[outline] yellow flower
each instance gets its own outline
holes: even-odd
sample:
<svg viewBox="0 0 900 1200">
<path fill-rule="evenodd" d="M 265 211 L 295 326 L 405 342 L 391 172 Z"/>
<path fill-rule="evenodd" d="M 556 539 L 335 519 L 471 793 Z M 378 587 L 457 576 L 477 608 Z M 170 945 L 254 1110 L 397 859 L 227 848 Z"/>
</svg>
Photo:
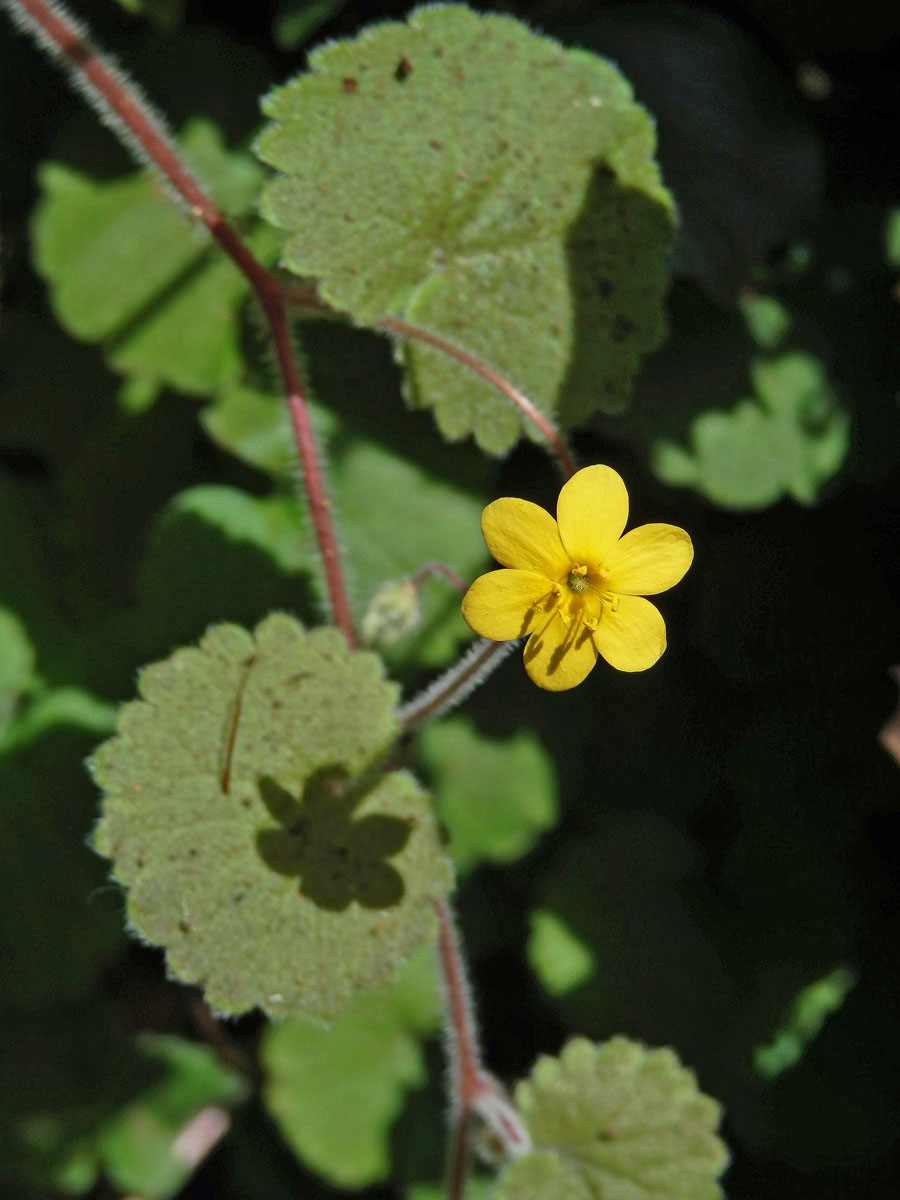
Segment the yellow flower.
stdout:
<svg viewBox="0 0 900 1200">
<path fill-rule="evenodd" d="M 666 591 L 681 579 L 693 560 L 693 545 L 685 530 L 666 524 L 645 524 L 622 536 L 628 513 L 628 495 L 622 478 L 608 466 L 596 465 L 579 470 L 560 490 L 556 522 L 544 508 L 517 498 L 500 498 L 486 507 L 482 517 L 482 532 L 489 551 L 505 567 L 477 578 L 463 598 L 463 617 L 476 633 L 499 642 L 529 635 L 523 659 L 530 678 L 540 687 L 558 692 L 582 683 L 600 655 L 620 671 L 641 671 L 653 665 L 667 647 L 663 615 L 644 596 Z"/>
</svg>

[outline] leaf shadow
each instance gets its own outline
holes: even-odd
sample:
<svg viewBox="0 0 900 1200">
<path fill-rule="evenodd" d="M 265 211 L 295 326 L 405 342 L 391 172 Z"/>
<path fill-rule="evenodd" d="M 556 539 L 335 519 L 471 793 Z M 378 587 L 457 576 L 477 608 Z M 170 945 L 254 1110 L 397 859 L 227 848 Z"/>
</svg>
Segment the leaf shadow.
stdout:
<svg viewBox="0 0 900 1200">
<path fill-rule="evenodd" d="M 565 428 L 595 411 L 620 412 L 627 406 L 642 357 L 661 343 L 666 329 L 661 302 L 669 282 L 665 249 L 672 244 L 674 229 L 672 216 L 664 204 L 640 189 L 623 185 L 609 168 L 601 165 L 594 171 L 579 212 L 565 236 L 574 325 L 568 369 L 559 394 L 558 415 Z"/>
<path fill-rule="evenodd" d="M 257 831 L 256 847 L 268 867 L 282 875 L 299 877 L 299 892 L 324 910 L 345 911 L 354 901 L 364 908 L 381 909 L 398 905 L 406 892 L 401 874 L 386 860 L 403 850 L 413 829 L 411 821 L 383 814 L 370 814 L 355 819 L 354 811 L 382 777 L 374 771 L 352 779 L 342 766 L 326 766 L 313 773 L 297 798 L 270 776 L 258 779 L 259 795 L 277 826 Z"/>
</svg>

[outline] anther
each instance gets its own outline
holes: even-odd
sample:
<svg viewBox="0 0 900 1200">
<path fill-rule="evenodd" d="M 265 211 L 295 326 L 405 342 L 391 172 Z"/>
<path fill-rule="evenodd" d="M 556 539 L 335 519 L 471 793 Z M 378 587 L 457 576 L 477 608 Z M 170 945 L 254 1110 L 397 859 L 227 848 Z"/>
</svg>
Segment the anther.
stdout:
<svg viewBox="0 0 900 1200">
<path fill-rule="evenodd" d="M 588 567 L 585 565 L 580 565 L 572 568 L 571 574 L 581 576 L 585 576 L 588 571 Z"/>
</svg>

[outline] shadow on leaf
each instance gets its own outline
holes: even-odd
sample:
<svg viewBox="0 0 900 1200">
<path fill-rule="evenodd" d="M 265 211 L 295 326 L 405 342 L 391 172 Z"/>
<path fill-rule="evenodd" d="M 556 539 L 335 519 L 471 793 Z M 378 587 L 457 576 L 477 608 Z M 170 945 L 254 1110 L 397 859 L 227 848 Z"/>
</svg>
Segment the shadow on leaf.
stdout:
<svg viewBox="0 0 900 1200">
<path fill-rule="evenodd" d="M 667 251 L 673 239 L 673 214 L 662 201 L 640 189 L 623 184 L 608 167 L 598 166 L 586 191 L 580 212 L 566 234 L 566 251 L 573 308 L 573 336 L 568 369 L 559 393 L 558 412 L 563 427 L 570 427 L 598 410 L 616 414 L 627 407 L 641 357 L 661 344 L 665 331 L 663 299 L 668 286 Z"/>
<path fill-rule="evenodd" d="M 269 776 L 259 779 L 260 797 L 280 828 L 261 829 L 256 835 L 257 849 L 268 866 L 279 874 L 300 877 L 300 892 L 321 908 L 343 912 L 354 900 L 363 907 L 374 909 L 398 905 L 405 892 L 402 875 L 386 860 L 404 849 L 412 829 L 411 822 L 378 813 L 355 819 L 352 813 L 380 777 L 370 774 L 360 779 L 350 779 L 342 767 L 324 767 L 312 775 L 298 799 Z"/>
</svg>

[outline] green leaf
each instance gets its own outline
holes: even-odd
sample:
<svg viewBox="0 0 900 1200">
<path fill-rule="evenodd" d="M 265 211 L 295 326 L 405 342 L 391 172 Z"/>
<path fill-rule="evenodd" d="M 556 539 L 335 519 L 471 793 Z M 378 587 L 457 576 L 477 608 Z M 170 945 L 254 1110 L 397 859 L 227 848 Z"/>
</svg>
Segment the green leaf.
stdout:
<svg viewBox="0 0 900 1200">
<path fill-rule="evenodd" d="M 848 967 L 839 967 L 803 988 L 795 999 L 783 1024 L 776 1032 L 773 1041 L 767 1045 L 760 1045 L 754 1048 L 754 1066 L 757 1072 L 766 1079 L 771 1079 L 797 1064 L 809 1043 L 818 1035 L 829 1016 L 840 1008 L 857 981 L 855 973 Z"/>
<path fill-rule="evenodd" d="M 720 1117 L 719 1104 L 699 1091 L 694 1077 L 669 1049 L 650 1049 L 620 1036 L 598 1046 L 581 1037 L 571 1040 L 558 1058 L 540 1057 L 528 1080 L 517 1085 L 515 1098 L 535 1148 L 503 1171 L 497 1192 L 501 1200 L 631 1200 L 638 1196 L 692 1200 L 710 1200 L 723 1194 L 716 1181 L 728 1162 L 728 1152 L 715 1133 Z"/>
<path fill-rule="evenodd" d="M 775 247 L 785 243 L 816 214 L 822 201 L 824 174 L 820 126 L 812 121 L 794 80 L 752 35 L 723 12 L 692 4 L 573 5 L 575 24 L 568 26 L 569 36 L 577 44 L 609 56 L 631 80 L 636 92 L 658 120 L 661 165 L 664 177 L 678 201 L 680 222 L 672 265 L 675 273 L 695 276 L 720 307 L 732 306 L 750 271 Z"/>
<path fill-rule="evenodd" d="M 139 600 L 147 643 L 152 651 L 195 638 L 214 620 L 252 621 L 259 612 L 287 606 L 297 606 L 309 596 L 304 572 L 306 544 L 298 502 L 291 495 L 256 497 L 233 487 L 202 485 L 178 494 L 157 516 L 150 531 L 138 578 Z"/>
<path fill-rule="evenodd" d="M 13 611 L 0 606 L 0 743 L 2 743 L 4 730 L 21 696 L 29 689 L 34 671 L 35 653 L 24 625 Z"/>
<path fill-rule="evenodd" d="M 279 0 L 273 30 L 274 40 L 281 50 L 294 50 L 305 42 L 324 24 L 338 14 L 345 4 L 347 0 Z"/>
<path fill-rule="evenodd" d="M 747 324 L 747 328 L 757 345 L 764 349 L 775 349 L 783 340 L 790 329 L 792 322 L 791 315 L 782 303 L 775 297 L 749 292 L 742 295 L 739 301 L 739 306 Z"/>
<path fill-rule="evenodd" d="M 141 402 L 146 405 L 150 389 L 168 386 L 189 394 L 206 394 L 237 376 L 241 368 L 239 315 L 249 288 L 244 277 L 200 228 L 192 227 L 155 179 L 142 171 L 111 181 L 98 181 L 60 164 L 46 163 L 39 172 L 43 194 L 33 226 L 35 264 L 50 286 L 54 309 L 61 324 L 78 339 L 103 343 L 109 363 L 117 371 L 142 381 Z M 217 127 L 199 118 L 186 127 L 181 141 L 186 156 L 228 214 L 249 213 L 261 180 L 258 166 L 244 155 L 227 151 Z M 263 231 L 251 240 L 259 252 L 272 254 L 271 237 Z M 138 383 L 128 393 L 133 404 Z"/>
<path fill-rule="evenodd" d="M 163 31 L 170 32 L 177 28 L 183 20 L 183 12 L 184 0 L 118 0 L 119 4 L 131 13 L 143 15 L 158 28 Z"/>
<path fill-rule="evenodd" d="M 532 968 L 546 991 L 553 996 L 566 995 L 596 974 L 597 964 L 596 955 L 556 913 L 546 909 L 538 909 L 530 914 L 530 932 L 527 948 L 527 956 Z"/>
<path fill-rule="evenodd" d="M 408 459 L 373 441 L 355 440 L 332 459 L 332 486 L 346 550 L 345 556 L 355 578 L 367 585 L 356 592 L 354 609 L 361 618 L 378 583 L 409 577 L 425 563 L 438 559 L 464 579 L 474 578 L 484 563 L 484 547 L 480 532 L 480 518 L 484 500 L 447 481 L 442 480 Z M 445 663 L 472 634 L 461 617 L 459 593 L 439 578 L 422 586 L 423 616 L 421 630 L 414 640 L 386 657 L 393 663 L 413 655 L 419 667 Z"/>
<path fill-rule="evenodd" d="M 427 1074 L 420 1038 L 438 1028 L 437 986 L 433 954 L 419 954 L 406 965 L 389 993 L 357 996 L 347 1011 L 328 1027 L 298 1018 L 269 1026 L 260 1052 L 266 1076 L 264 1098 L 286 1141 L 307 1166 L 338 1187 L 360 1188 L 387 1177 L 391 1168 L 390 1131 L 404 1105 L 407 1092 L 425 1085 Z"/>
<path fill-rule="evenodd" d="M 460 872 L 466 872 L 482 861 L 511 862 L 529 853 L 541 833 L 553 827 L 558 817 L 557 788 L 554 765 L 535 732 L 520 729 L 508 739 L 494 739 L 480 733 L 469 717 L 455 717 L 426 725 L 419 735 L 421 759 L 432 781 L 439 814 L 449 831 L 451 854 Z"/>
<path fill-rule="evenodd" d="M 740 401 L 730 412 L 712 410 L 701 413 L 690 424 L 690 450 L 663 439 L 654 446 L 653 469 L 664 482 L 692 487 L 720 506 L 744 511 L 767 507 L 788 494 L 803 505 L 815 502 L 820 487 L 840 469 L 849 446 L 849 418 L 830 386 L 823 364 L 812 355 L 795 352 L 768 359 L 756 359 L 750 366 L 756 397 Z"/>
<path fill-rule="evenodd" d="M 888 212 L 884 232 L 884 244 L 885 258 L 890 266 L 896 268 L 900 267 L 900 208 L 894 208 Z"/>
<path fill-rule="evenodd" d="M 196 1164 L 190 1151 L 178 1141 L 194 1119 L 215 1131 L 224 1130 L 228 1122 L 223 1110 L 244 1100 L 249 1090 L 246 1082 L 231 1069 L 222 1065 L 212 1048 L 169 1035 L 143 1034 L 136 1040 L 139 1053 L 162 1067 L 165 1074 L 100 1129 L 96 1145 L 106 1173 L 119 1191 L 156 1200 L 166 1200 L 181 1190 Z"/>
<path fill-rule="evenodd" d="M 381 662 L 374 654 L 350 652 L 340 632 L 326 627 L 308 633 L 287 615 L 272 615 L 251 634 L 232 624 L 212 628 L 200 644 L 146 669 L 139 680 L 142 699 L 121 710 L 117 737 L 100 748 L 94 760 L 95 777 L 106 794 L 95 844 L 113 861 L 114 876 L 128 889 L 128 915 L 137 934 L 166 948 L 169 970 L 183 982 L 203 984 L 211 1003 L 227 1014 L 258 1007 L 270 1013 L 338 1014 L 357 989 L 376 989 L 392 978 L 398 963 L 434 934 L 433 900 L 446 892 L 451 878 L 427 799 L 411 776 L 380 767 L 398 731 L 395 713 L 396 687 L 384 680 Z"/>
<path fill-rule="evenodd" d="M 446 1186 L 442 1183 L 428 1184 L 424 1183 L 415 1185 L 406 1192 L 406 1200 L 445 1200 L 446 1194 Z M 466 1200 L 489 1200 L 493 1194 L 493 1180 L 475 1177 L 470 1179 L 467 1184 L 465 1194 Z"/>
<path fill-rule="evenodd" d="M 264 193 L 263 213 L 289 234 L 284 263 L 301 276 L 316 278 L 322 297 L 363 324 L 397 314 L 444 335 L 515 380 L 542 408 L 568 427 L 599 408 L 615 412 L 626 404 L 640 357 L 659 342 L 663 331 L 661 304 L 673 221 L 672 200 L 659 181 L 652 123 L 614 66 L 582 51 L 568 51 L 508 17 L 476 14 L 459 5 L 437 5 L 414 11 L 407 24 L 387 23 L 367 29 L 354 41 L 329 44 L 309 56 L 310 72 L 268 95 L 263 108 L 274 123 L 260 137 L 257 153 L 282 174 Z M 507 451 L 523 431 L 520 415 L 489 386 L 434 350 L 410 341 L 400 349 L 411 404 L 433 408 L 442 434 L 454 440 L 471 433 L 489 453 Z"/>
<path fill-rule="evenodd" d="M 296 450 L 292 435 L 286 400 L 282 397 L 238 384 L 232 384 L 220 389 L 213 402 L 201 411 L 200 420 L 207 433 L 215 442 L 255 468 L 277 476 L 287 474 L 296 460 Z"/>
</svg>

